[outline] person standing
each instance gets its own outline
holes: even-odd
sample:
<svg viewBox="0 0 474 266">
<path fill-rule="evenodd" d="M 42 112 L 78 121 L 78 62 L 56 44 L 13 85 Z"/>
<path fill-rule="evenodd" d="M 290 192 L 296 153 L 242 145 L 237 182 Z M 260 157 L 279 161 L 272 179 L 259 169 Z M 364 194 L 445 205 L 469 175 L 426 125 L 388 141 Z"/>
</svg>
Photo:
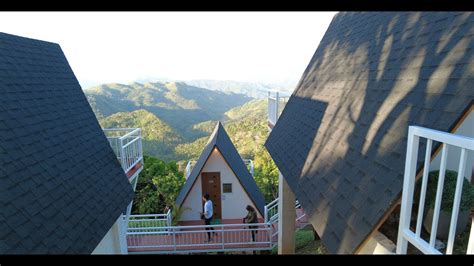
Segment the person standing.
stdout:
<svg viewBox="0 0 474 266">
<path fill-rule="evenodd" d="M 205 212 L 201 213 L 201 218 L 205 220 L 205 225 L 210 225 L 213 217 L 213 204 L 211 200 L 209 199 L 210 197 L 208 193 L 207 193 L 203 196 L 204 206 L 204 211 Z M 214 229 L 213 227 L 206 227 L 208 238 L 207 242 L 209 242 L 212 240 L 211 236 L 211 231 L 215 230 Z M 215 234 L 213 231 L 212 233 Z"/>
<path fill-rule="evenodd" d="M 248 224 L 255 223 L 253 224 L 258 223 L 258 219 L 257 214 L 255 210 L 252 206 L 248 205 L 247 204 L 246 209 L 248 212 L 247 216 L 243 219 L 244 223 L 250 223 Z M 257 230 L 251 230 L 252 240 L 254 243 L 255 241 L 255 236 L 257 232 Z M 255 229 L 258 227 L 256 226 L 249 226 L 250 229 Z"/>
</svg>

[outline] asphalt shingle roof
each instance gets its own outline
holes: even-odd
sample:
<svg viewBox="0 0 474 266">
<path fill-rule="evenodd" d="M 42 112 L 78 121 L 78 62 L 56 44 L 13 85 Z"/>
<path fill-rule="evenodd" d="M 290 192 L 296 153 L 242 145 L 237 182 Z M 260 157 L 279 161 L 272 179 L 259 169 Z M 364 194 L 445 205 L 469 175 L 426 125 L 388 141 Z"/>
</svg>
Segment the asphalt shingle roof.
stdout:
<svg viewBox="0 0 474 266">
<path fill-rule="evenodd" d="M 473 42 L 474 28 L 474 15 L 469 12 L 349 12 L 337 14 L 333 19 L 290 99 L 265 144 L 275 162 L 302 205 L 323 242 L 331 253 L 353 253 L 401 195 L 408 129 L 408 125 L 416 125 L 449 132 L 464 111 L 473 104 L 474 94 Z M 425 145 L 422 141 L 420 151 L 424 151 Z M 419 159 L 424 155 L 420 152 Z"/>
<path fill-rule="evenodd" d="M 36 253 L 35 254 L 91 253 L 133 198 L 133 190 L 98 123 L 66 58 L 58 44 L 0 33 L 0 136 L 0 224 L 0 254 Z"/>
<path fill-rule="evenodd" d="M 200 175 L 201 171 L 215 147 L 217 148 L 242 185 L 245 190 L 261 214 L 264 213 L 265 200 L 255 181 L 249 172 L 238 152 L 229 137 L 221 123 L 218 122 L 206 145 L 179 194 L 176 201 L 177 205 L 181 206 L 192 187 L 194 183 Z"/>
</svg>

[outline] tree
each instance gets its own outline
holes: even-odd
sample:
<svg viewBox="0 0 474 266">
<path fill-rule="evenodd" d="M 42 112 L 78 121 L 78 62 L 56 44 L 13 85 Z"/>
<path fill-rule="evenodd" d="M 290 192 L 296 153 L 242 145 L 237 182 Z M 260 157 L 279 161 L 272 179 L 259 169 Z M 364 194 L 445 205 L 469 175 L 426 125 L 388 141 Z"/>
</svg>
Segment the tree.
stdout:
<svg viewBox="0 0 474 266">
<path fill-rule="evenodd" d="M 185 179 L 182 172 L 179 171 L 176 162 L 172 161 L 167 163 L 154 157 L 144 156 L 144 170 L 140 173 L 136 190 L 136 194 L 133 206 L 132 213 L 137 214 L 163 213 L 165 208 L 172 206 L 185 182 Z"/>
<path fill-rule="evenodd" d="M 278 197 L 278 170 L 270 155 L 262 145 L 256 152 L 254 159 L 254 177 L 257 184 L 261 191 L 264 196 L 266 202 L 268 203 Z"/>
</svg>

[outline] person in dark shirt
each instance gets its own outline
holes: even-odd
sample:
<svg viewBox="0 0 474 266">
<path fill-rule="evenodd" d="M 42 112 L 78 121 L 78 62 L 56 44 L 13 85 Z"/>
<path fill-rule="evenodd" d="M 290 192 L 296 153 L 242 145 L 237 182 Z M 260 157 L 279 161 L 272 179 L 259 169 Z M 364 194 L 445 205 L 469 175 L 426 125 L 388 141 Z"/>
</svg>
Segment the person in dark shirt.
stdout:
<svg viewBox="0 0 474 266">
<path fill-rule="evenodd" d="M 255 223 L 253 224 L 258 223 L 258 219 L 257 214 L 255 210 L 252 206 L 248 205 L 247 204 L 246 209 L 248 212 L 247 216 L 243 219 L 244 223 L 248 223 L 250 224 Z M 257 230 L 251 230 L 252 240 L 254 243 L 255 241 L 255 235 L 257 234 Z M 254 225 L 252 225 L 248 227 L 251 229 L 254 229 L 258 227 Z"/>
</svg>

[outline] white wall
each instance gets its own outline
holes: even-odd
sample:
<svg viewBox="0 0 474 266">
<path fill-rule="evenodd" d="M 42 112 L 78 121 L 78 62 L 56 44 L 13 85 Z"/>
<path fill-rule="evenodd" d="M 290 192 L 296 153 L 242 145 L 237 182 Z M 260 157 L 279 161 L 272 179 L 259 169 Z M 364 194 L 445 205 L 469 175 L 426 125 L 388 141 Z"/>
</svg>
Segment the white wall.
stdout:
<svg viewBox="0 0 474 266">
<path fill-rule="evenodd" d="M 202 200 L 202 194 L 201 179 L 200 174 L 186 197 L 182 205 L 182 208 L 185 208 L 180 219 L 180 221 L 200 220 L 200 212 L 202 212 L 203 205 Z"/>
<path fill-rule="evenodd" d="M 233 173 L 220 153 L 217 149 L 214 149 L 205 165 L 201 171 L 202 172 L 220 172 L 221 181 L 222 219 L 240 219 L 246 216 L 247 212 L 245 208 L 248 204 L 257 209 L 249 197 L 237 178 Z M 184 201 L 182 207 L 191 209 L 183 211 L 180 221 L 199 220 L 200 218 L 199 212 L 202 212 L 202 196 L 201 177 L 200 174 L 188 195 Z M 232 183 L 232 193 L 223 193 L 223 183 Z"/>
<path fill-rule="evenodd" d="M 122 215 L 119 218 L 110 229 L 92 253 L 93 254 L 128 254 L 126 243 L 125 234 L 123 226 L 123 220 Z"/>
<path fill-rule="evenodd" d="M 466 136 L 473 138 L 474 136 L 474 112 L 470 112 L 470 113 L 462 123 L 461 125 L 454 133 L 459 135 Z M 460 156 L 461 149 L 450 145 L 448 151 L 447 169 L 450 170 L 458 171 Z M 467 161 L 465 171 L 465 175 L 468 180 L 471 180 L 472 176 L 474 159 L 474 152 L 467 152 Z M 439 170 L 440 166 L 441 154 L 441 150 L 432 162 L 430 166 L 430 171 Z"/>
<path fill-rule="evenodd" d="M 372 235 L 366 243 L 360 249 L 356 254 L 395 254 L 396 252 L 396 245 L 389 239 L 383 234 L 378 231 L 376 233 Z"/>
</svg>

